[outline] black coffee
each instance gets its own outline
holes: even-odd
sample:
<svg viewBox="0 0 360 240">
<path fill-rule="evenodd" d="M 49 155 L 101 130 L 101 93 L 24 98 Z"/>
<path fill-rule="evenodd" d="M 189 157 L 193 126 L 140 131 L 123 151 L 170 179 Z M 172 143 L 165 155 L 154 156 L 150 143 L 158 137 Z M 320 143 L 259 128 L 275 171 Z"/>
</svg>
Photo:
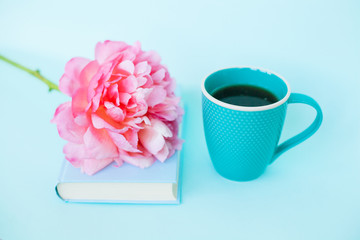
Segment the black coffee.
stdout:
<svg viewBox="0 0 360 240">
<path fill-rule="evenodd" d="M 276 96 L 270 92 L 263 88 L 249 85 L 231 85 L 218 89 L 212 93 L 212 96 L 221 101 L 227 103 L 240 106 L 252 107 L 268 105 L 277 102 L 278 100 Z"/>
</svg>

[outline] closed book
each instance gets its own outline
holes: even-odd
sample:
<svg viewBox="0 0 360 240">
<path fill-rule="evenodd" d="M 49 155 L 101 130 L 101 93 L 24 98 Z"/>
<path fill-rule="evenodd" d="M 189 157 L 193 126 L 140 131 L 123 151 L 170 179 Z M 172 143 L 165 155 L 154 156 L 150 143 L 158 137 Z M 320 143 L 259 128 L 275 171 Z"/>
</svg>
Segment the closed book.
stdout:
<svg viewBox="0 0 360 240">
<path fill-rule="evenodd" d="M 129 164 L 124 163 L 121 167 L 115 167 L 113 163 L 92 176 L 81 173 L 80 169 L 73 167 L 68 161 L 64 161 L 63 165 L 56 188 L 56 192 L 60 198 L 67 202 L 122 203 L 141 203 L 168 204 L 180 204 L 180 198 L 179 176 L 180 158 L 180 152 L 176 151 L 171 157 L 164 162 L 156 161 L 153 165 L 148 168 L 142 169 Z"/>
</svg>

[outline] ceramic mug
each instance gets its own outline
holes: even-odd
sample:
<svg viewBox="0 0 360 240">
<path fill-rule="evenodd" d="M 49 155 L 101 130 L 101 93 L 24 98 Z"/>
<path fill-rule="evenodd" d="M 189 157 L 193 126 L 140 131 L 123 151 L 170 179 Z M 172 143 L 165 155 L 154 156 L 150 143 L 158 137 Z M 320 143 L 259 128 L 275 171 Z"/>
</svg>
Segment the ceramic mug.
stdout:
<svg viewBox="0 0 360 240">
<path fill-rule="evenodd" d="M 260 68 L 244 67 L 237 67 L 219 70 L 206 77 L 202 84 L 202 101 L 203 123 L 206 141 L 211 160 L 216 171 L 222 176 L 228 179 L 238 181 L 248 181 L 258 178 L 265 170 L 267 166 L 283 153 L 293 147 L 307 139 L 317 131 L 321 124 L 323 118 L 321 109 L 318 103 L 313 99 L 306 95 L 298 93 L 291 93 L 290 87 L 283 77 L 275 73 Z M 247 107 L 234 105 L 220 101 L 211 95 L 220 88 L 233 85 L 249 85 L 262 88 L 268 90 L 277 97 L 278 101 L 268 105 L 252 107 Z M 279 145 L 278 144 L 285 118 L 287 105 L 293 103 L 301 103 L 309 105 L 315 109 L 317 113 L 315 120 L 307 129 Z"/>
</svg>

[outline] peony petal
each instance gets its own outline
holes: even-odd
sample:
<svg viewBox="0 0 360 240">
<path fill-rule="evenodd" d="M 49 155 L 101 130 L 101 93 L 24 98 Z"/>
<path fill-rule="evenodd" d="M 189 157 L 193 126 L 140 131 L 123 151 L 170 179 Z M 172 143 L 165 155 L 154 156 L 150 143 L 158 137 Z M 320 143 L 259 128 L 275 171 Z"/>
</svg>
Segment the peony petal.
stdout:
<svg viewBox="0 0 360 240">
<path fill-rule="evenodd" d="M 167 121 L 173 121 L 178 117 L 178 113 L 177 115 L 176 111 L 172 110 L 164 110 L 157 112 L 153 112 L 156 116 L 163 119 Z"/>
<path fill-rule="evenodd" d="M 107 101 L 106 102 L 105 100 L 104 105 L 106 109 L 110 109 L 116 107 L 116 105 L 111 102 Z"/>
<path fill-rule="evenodd" d="M 118 89 L 118 85 L 116 84 L 111 85 L 108 89 L 108 95 L 109 99 L 113 102 L 118 106 L 120 105 L 120 98 Z"/>
<path fill-rule="evenodd" d="M 125 105 L 127 105 L 130 99 L 131 99 L 131 95 L 128 93 L 119 93 L 120 104 L 121 103 Z"/>
<path fill-rule="evenodd" d="M 84 159 L 83 162 L 81 169 L 82 172 L 87 174 L 89 175 L 93 175 L 107 166 L 113 162 L 114 160 L 113 158 L 110 158 L 106 159 Z"/>
<path fill-rule="evenodd" d="M 174 93 L 174 92 L 176 88 L 176 81 L 170 77 L 168 73 L 166 73 L 164 81 L 166 81 L 168 83 L 166 87 L 165 88 L 167 92 L 169 95 Z"/>
<path fill-rule="evenodd" d="M 152 89 L 152 91 L 147 97 L 146 101 L 149 107 L 152 107 L 160 103 L 164 102 L 164 101 L 166 97 L 167 93 L 164 88 L 160 87 L 157 86 Z"/>
<path fill-rule="evenodd" d="M 100 113 L 95 113 L 91 114 L 91 121 L 95 129 L 106 129 L 112 132 L 121 133 L 125 132 L 128 128 L 126 127 L 125 123 L 122 123 L 116 122 L 107 116 L 106 113 L 102 113 L 101 112 L 101 116 L 97 115 Z M 104 114 L 106 115 L 106 120 L 103 118 Z"/>
<path fill-rule="evenodd" d="M 141 50 L 141 43 L 138 41 L 137 41 L 132 45 L 134 46 L 130 46 L 131 50 L 135 53 L 138 54 Z"/>
<path fill-rule="evenodd" d="M 163 136 L 166 137 L 172 137 L 173 135 L 173 134 L 166 124 L 163 122 L 157 119 L 151 119 L 151 126 L 152 128 Z"/>
<path fill-rule="evenodd" d="M 69 161 L 75 168 L 81 168 L 81 167 L 83 160 L 83 159 L 74 158 L 70 158 L 66 156 L 65 155 L 65 159 Z"/>
<path fill-rule="evenodd" d="M 163 147 L 155 156 L 159 161 L 164 162 L 168 157 L 169 153 L 169 149 L 166 143 Z"/>
<path fill-rule="evenodd" d="M 164 79 L 165 75 L 165 71 L 166 72 L 164 68 L 162 68 L 160 69 L 151 75 L 152 78 L 155 83 L 159 83 L 160 82 Z"/>
<path fill-rule="evenodd" d="M 128 117 L 140 117 L 144 116 L 147 112 L 148 111 L 148 107 L 145 101 L 143 100 L 138 102 L 137 101 L 136 107 L 131 109 L 128 109 L 127 114 Z"/>
<path fill-rule="evenodd" d="M 142 168 L 146 168 L 151 166 L 156 160 L 153 156 L 145 156 L 141 154 L 131 153 L 127 154 L 125 153 L 121 153 L 120 156 L 121 159 L 126 162 L 135 166 Z"/>
<path fill-rule="evenodd" d="M 149 113 L 150 113 L 158 117 L 167 121 L 172 121 L 176 120 L 179 115 L 181 115 L 182 110 L 183 109 L 178 106 L 178 103 L 180 99 L 176 97 L 171 97 L 173 98 L 166 98 L 164 102 L 153 107 L 149 109 Z"/>
<path fill-rule="evenodd" d="M 88 106 L 87 94 L 88 92 L 86 88 L 81 88 L 76 91 L 72 98 L 72 110 L 74 117 L 75 117 L 86 112 L 87 104 Z"/>
<path fill-rule="evenodd" d="M 82 113 L 84 114 L 81 114 L 75 117 L 74 120 L 75 123 L 80 126 L 89 126 L 90 123 L 86 114 L 87 113 Z"/>
<path fill-rule="evenodd" d="M 132 146 L 122 134 L 115 133 L 113 132 L 109 132 L 109 135 L 119 150 L 122 150 L 130 152 L 142 152 L 136 148 Z"/>
<path fill-rule="evenodd" d="M 126 139 L 133 147 L 137 149 L 138 147 L 138 131 L 140 130 L 136 129 L 130 129 L 123 134 L 123 135 Z"/>
<path fill-rule="evenodd" d="M 179 137 L 175 137 L 169 140 L 171 141 L 169 141 L 171 144 L 173 148 L 173 149 L 177 150 L 181 150 L 182 146 L 182 145 L 184 142 L 183 140 L 178 138 Z"/>
<path fill-rule="evenodd" d="M 142 117 L 139 117 L 135 118 L 128 118 L 122 122 L 125 122 L 123 123 L 133 128 L 139 129 L 143 129 L 144 128 L 142 123 L 144 121 Z"/>
<path fill-rule="evenodd" d="M 111 41 L 107 40 L 102 43 L 101 42 L 97 43 L 97 44 L 95 48 L 95 59 L 100 63 L 98 64 L 103 64 L 105 61 L 109 61 L 113 59 L 120 54 L 121 50 L 122 51 L 129 47 L 128 46 L 125 42 L 115 41 Z"/>
<path fill-rule="evenodd" d="M 148 52 L 144 52 L 137 57 L 137 59 L 139 62 L 144 61 L 148 61 L 148 62 L 151 66 L 158 65 L 160 64 L 161 58 L 155 51 L 146 51 Z"/>
<path fill-rule="evenodd" d="M 92 106 L 91 110 L 94 112 L 96 112 L 98 109 L 100 105 L 101 100 L 103 96 L 104 86 L 102 85 L 96 89 L 96 92 L 94 96 L 91 101 L 91 108 Z"/>
<path fill-rule="evenodd" d="M 68 144 L 64 147 L 64 153 L 66 154 L 66 158 L 73 166 L 77 168 L 81 168 L 81 171 L 89 175 L 92 175 L 104 168 L 113 162 L 115 160 L 112 158 L 102 159 L 98 159 L 88 158 L 87 151 L 84 145 Z M 116 159 L 119 157 L 115 158 Z"/>
<path fill-rule="evenodd" d="M 81 86 L 80 78 L 80 74 L 81 72 L 84 68 L 90 61 L 91 60 L 79 57 L 75 57 L 77 58 L 73 58 L 66 63 L 65 67 L 65 71 L 59 81 L 59 89 L 64 93 L 71 97 L 76 90 Z"/>
<path fill-rule="evenodd" d="M 122 80 L 118 83 L 119 89 L 120 92 L 133 93 L 137 88 L 137 79 L 132 75 Z"/>
<path fill-rule="evenodd" d="M 140 87 L 146 84 L 148 80 L 147 79 L 146 77 L 137 77 L 138 86 Z"/>
<path fill-rule="evenodd" d="M 146 125 L 151 125 L 151 123 L 148 117 L 146 116 L 145 115 L 142 119 Z"/>
<path fill-rule="evenodd" d="M 122 62 L 118 65 L 117 70 L 118 70 L 117 72 L 121 74 L 128 75 L 132 75 L 134 72 L 135 67 L 132 61 L 128 60 L 126 60 Z"/>
<path fill-rule="evenodd" d="M 112 166 L 116 167 L 119 167 L 123 165 L 124 161 L 119 157 L 117 158 L 114 159 L 114 160 L 116 163 L 117 164 Z"/>
<path fill-rule="evenodd" d="M 147 79 L 147 82 L 141 87 L 146 88 L 152 88 L 154 83 L 154 82 L 151 77 L 152 76 L 147 75 L 143 76 Z"/>
<path fill-rule="evenodd" d="M 131 98 L 128 103 L 126 107 L 128 109 L 133 109 L 137 107 L 137 103 L 135 99 L 136 98 Z M 127 116 L 131 116 L 129 114 L 129 110 Z"/>
<path fill-rule="evenodd" d="M 137 53 L 133 51 L 135 49 L 132 49 L 131 47 L 122 52 L 122 60 L 125 61 L 125 60 L 134 61 L 136 58 Z"/>
<path fill-rule="evenodd" d="M 79 165 L 83 164 L 82 163 L 82 159 L 90 158 L 90 156 L 85 145 L 83 144 L 84 143 L 80 144 L 69 142 L 64 146 L 63 151 L 63 152 L 66 156 L 66 160 L 67 159 L 71 162 L 73 162 Z M 78 166 L 73 165 L 76 167 Z"/>
<path fill-rule="evenodd" d="M 109 135 L 106 130 L 102 130 L 96 129 L 90 126 L 84 135 L 84 143 L 88 152 L 88 154 L 93 157 L 92 158 L 96 159 L 100 159 L 113 158 L 118 156 L 118 152 L 116 147 L 113 141 Z"/>
<path fill-rule="evenodd" d="M 66 140 L 75 143 L 81 143 L 83 142 L 82 138 L 84 134 L 86 131 L 86 127 L 81 126 L 76 124 L 71 110 L 71 102 L 67 102 L 62 104 L 56 109 L 54 116 L 54 117 L 51 121 L 57 125 L 58 132 L 60 136 L 61 137 Z"/>
<path fill-rule="evenodd" d="M 124 120 L 125 116 L 125 115 L 122 110 L 122 109 L 118 107 L 114 107 L 106 110 L 106 114 L 110 117 L 115 121 L 120 122 Z"/>
<path fill-rule="evenodd" d="M 147 127 L 139 131 L 139 139 L 141 143 L 149 152 L 153 154 L 157 154 L 163 147 L 165 144 L 165 140 L 163 136 L 158 132 L 152 128 L 151 127 Z"/>
<path fill-rule="evenodd" d="M 110 63 L 106 63 L 101 66 L 98 71 L 91 80 L 89 84 L 88 90 L 88 94 L 87 95 L 89 104 L 87 108 L 88 110 L 91 106 L 91 108 L 93 112 L 97 111 L 97 110 L 100 105 L 101 98 L 103 97 L 103 93 L 105 89 L 105 87 L 104 83 L 108 81 L 109 80 L 111 76 L 111 72 L 113 68 L 112 64 Z"/>
<path fill-rule="evenodd" d="M 135 116 L 140 116 L 144 115 L 147 111 L 148 110 L 148 106 L 145 99 L 148 97 L 152 90 L 153 89 L 150 89 L 138 88 L 135 93 L 132 94 L 132 98 L 129 101 L 126 107 L 128 108 L 126 109 L 132 110 L 127 112 L 127 115 L 130 116 L 134 117 Z"/>
<path fill-rule="evenodd" d="M 89 62 L 84 68 L 81 72 L 80 74 L 80 78 L 81 84 L 80 82 L 81 87 L 88 87 L 89 85 L 89 83 L 93 77 L 97 73 L 99 69 L 99 65 L 97 61 L 94 60 L 94 61 Z"/>
<path fill-rule="evenodd" d="M 142 61 L 144 62 L 140 62 L 135 65 L 135 69 L 134 73 L 137 75 L 145 75 L 150 74 L 151 70 L 151 66 L 149 65 L 147 61 Z"/>
</svg>

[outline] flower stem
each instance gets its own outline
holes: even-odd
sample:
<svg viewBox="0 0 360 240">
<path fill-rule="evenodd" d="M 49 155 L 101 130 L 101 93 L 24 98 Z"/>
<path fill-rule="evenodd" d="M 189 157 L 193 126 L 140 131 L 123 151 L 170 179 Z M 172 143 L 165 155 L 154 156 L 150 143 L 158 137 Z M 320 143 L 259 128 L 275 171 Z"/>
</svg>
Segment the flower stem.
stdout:
<svg viewBox="0 0 360 240">
<path fill-rule="evenodd" d="M 32 75 L 40 80 L 46 84 L 49 88 L 49 92 L 53 90 L 60 91 L 58 85 L 45 78 L 45 77 L 41 75 L 39 70 L 32 70 L 28 68 L 5 57 L 1 55 L 0 56 L 0 60 L 2 60 Z"/>
</svg>

